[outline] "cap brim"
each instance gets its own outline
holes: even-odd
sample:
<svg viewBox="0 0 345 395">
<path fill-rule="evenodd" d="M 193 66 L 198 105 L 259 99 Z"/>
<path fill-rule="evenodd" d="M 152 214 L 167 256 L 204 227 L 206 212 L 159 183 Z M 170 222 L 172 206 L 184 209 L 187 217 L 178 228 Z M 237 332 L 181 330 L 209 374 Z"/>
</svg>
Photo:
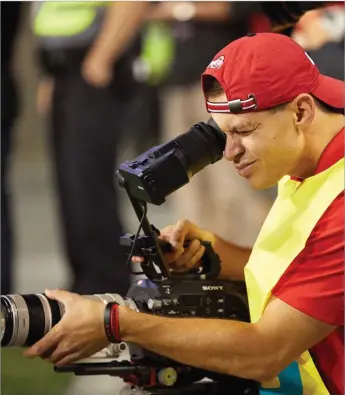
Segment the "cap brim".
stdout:
<svg viewBox="0 0 345 395">
<path fill-rule="evenodd" d="M 332 107 L 339 109 L 343 109 L 345 106 L 345 84 L 343 81 L 339 80 L 320 74 L 318 78 L 318 83 L 316 87 L 311 93 L 318 99 Z"/>
</svg>

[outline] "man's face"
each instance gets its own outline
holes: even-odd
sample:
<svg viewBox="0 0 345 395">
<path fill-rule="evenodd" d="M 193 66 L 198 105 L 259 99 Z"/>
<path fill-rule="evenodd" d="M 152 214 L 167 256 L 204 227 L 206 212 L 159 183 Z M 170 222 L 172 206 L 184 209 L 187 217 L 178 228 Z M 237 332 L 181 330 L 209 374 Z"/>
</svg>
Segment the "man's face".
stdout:
<svg viewBox="0 0 345 395">
<path fill-rule="evenodd" d="M 267 111 L 238 114 L 239 115 L 215 113 L 211 115 L 220 128 L 226 133 L 227 137 L 226 147 L 224 153 L 224 157 L 228 160 L 233 162 L 239 174 L 247 179 L 253 188 L 260 189 L 268 188 L 276 184 L 283 176 L 296 174 L 297 166 L 303 150 L 303 135 L 297 131 L 294 122 L 293 112 L 287 108 L 286 110 L 273 113 Z M 225 93 L 216 97 L 208 98 L 213 102 L 222 102 L 227 101 Z"/>
</svg>

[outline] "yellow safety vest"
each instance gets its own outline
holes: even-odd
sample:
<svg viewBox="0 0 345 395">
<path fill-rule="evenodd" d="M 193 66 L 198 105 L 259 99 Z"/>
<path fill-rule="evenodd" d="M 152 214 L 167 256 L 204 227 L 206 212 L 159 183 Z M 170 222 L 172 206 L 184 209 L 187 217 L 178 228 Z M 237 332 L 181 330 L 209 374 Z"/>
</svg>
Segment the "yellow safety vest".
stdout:
<svg viewBox="0 0 345 395">
<path fill-rule="evenodd" d="M 75 36 L 84 32 L 93 24 L 99 11 L 110 3 L 103 1 L 44 1 L 34 3 L 33 27 L 33 31 L 36 36 L 51 37 L 66 37 Z"/>
<path fill-rule="evenodd" d="M 245 268 L 245 277 L 248 293 L 251 320 L 254 324 L 260 319 L 270 298 L 272 290 L 291 263 L 304 248 L 308 238 L 318 221 L 333 201 L 344 189 L 344 159 L 342 159 L 326 170 L 309 178 L 305 179 L 302 183 L 292 180 L 288 177 L 284 177 L 279 183 L 278 196 L 261 230 L 248 263 Z M 269 382 L 261 383 L 260 395 L 330 395 L 308 351 L 305 351 L 300 357 L 281 372 L 277 378 Z"/>
</svg>

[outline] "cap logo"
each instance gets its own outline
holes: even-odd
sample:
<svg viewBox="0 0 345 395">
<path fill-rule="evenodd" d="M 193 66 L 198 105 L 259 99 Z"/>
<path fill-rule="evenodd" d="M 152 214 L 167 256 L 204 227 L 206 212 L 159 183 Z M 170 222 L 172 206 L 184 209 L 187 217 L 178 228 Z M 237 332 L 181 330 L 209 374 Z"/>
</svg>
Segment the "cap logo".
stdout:
<svg viewBox="0 0 345 395">
<path fill-rule="evenodd" d="M 220 69 L 222 66 L 224 62 L 225 58 L 224 56 L 219 56 L 218 58 L 212 61 L 211 62 L 208 66 L 207 68 L 214 69 Z"/>
</svg>

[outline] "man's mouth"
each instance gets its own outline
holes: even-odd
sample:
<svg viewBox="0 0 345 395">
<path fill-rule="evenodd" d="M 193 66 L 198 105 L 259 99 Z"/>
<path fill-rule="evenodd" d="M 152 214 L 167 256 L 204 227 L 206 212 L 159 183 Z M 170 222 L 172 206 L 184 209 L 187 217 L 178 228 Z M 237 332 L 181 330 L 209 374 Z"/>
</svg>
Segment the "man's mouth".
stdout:
<svg viewBox="0 0 345 395">
<path fill-rule="evenodd" d="M 240 163 L 236 165 L 235 164 L 236 169 L 238 172 L 240 176 L 245 177 L 249 175 L 253 166 L 254 165 L 256 161 L 252 161 L 254 162 Z"/>
</svg>

